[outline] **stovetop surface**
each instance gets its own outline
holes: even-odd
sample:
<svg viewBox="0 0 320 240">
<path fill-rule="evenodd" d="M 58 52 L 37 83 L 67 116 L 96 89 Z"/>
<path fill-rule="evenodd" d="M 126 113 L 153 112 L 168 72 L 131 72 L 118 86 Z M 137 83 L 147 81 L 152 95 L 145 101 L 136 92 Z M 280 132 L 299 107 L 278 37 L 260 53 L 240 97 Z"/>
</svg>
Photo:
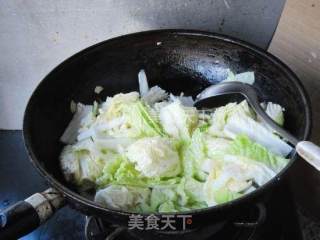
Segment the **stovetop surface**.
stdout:
<svg viewBox="0 0 320 240">
<path fill-rule="evenodd" d="M 36 192 L 43 191 L 48 187 L 42 178 L 33 167 L 29 160 L 23 144 L 22 135 L 22 131 L 0 131 L 0 149 L 1 153 L 0 166 L 0 209 L 12 204 L 19 200 L 21 200 Z M 295 207 L 291 198 L 291 195 L 285 186 L 280 186 L 275 194 L 277 197 L 267 204 L 266 224 L 259 232 L 259 236 L 258 240 L 303 240 Z M 32 233 L 22 238 L 23 240 L 62 239 L 66 239 L 70 240 L 74 239 L 81 240 L 85 239 L 85 216 L 68 207 L 65 207 L 59 211 L 47 222 Z M 236 229 L 232 226 L 226 230 L 229 234 L 228 239 L 242 240 L 243 239 L 249 239 L 252 234 L 248 229 L 240 230 L 238 236 L 232 232 Z M 227 238 L 220 236 L 211 239 L 221 240 L 219 239 L 227 240 Z M 125 240 L 123 236 L 117 239 Z"/>
</svg>

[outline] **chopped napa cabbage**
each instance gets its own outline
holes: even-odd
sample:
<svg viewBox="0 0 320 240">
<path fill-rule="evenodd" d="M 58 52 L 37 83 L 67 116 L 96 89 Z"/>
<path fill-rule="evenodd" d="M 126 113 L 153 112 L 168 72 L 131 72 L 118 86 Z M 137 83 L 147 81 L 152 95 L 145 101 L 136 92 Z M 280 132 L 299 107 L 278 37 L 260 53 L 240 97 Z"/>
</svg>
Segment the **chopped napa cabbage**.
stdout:
<svg viewBox="0 0 320 240">
<path fill-rule="evenodd" d="M 183 92 L 180 96 L 175 96 L 171 94 L 170 93 L 170 97 L 171 101 L 180 101 L 180 102 L 183 106 L 192 107 L 194 105 L 194 101 L 192 97 L 190 96 L 184 96 Z"/>
<path fill-rule="evenodd" d="M 169 139 L 158 137 L 153 137 L 151 138 L 145 138 L 137 140 L 136 142 L 129 146 L 126 155 L 130 161 L 134 163 L 137 170 L 141 172 L 144 176 L 149 177 L 174 177 L 180 173 L 180 162 L 178 152 L 173 147 Z"/>
<path fill-rule="evenodd" d="M 170 188 L 168 187 L 164 188 L 158 187 L 156 187 L 152 189 L 150 200 L 150 208 L 154 211 L 161 211 L 173 212 L 177 211 L 175 206 L 178 200 L 178 196 L 174 188 Z M 163 209 L 158 209 L 161 208 Z"/>
<path fill-rule="evenodd" d="M 145 71 L 143 69 L 139 71 L 138 76 L 139 88 L 140 94 L 142 97 L 146 95 L 148 93 L 149 89 L 149 88 L 146 75 Z"/>
<path fill-rule="evenodd" d="M 105 112 L 100 114 L 98 117 L 98 123 L 111 121 L 118 118 L 124 119 L 123 123 L 119 127 L 114 127 L 110 130 L 109 130 L 108 134 L 115 137 L 128 137 L 135 138 L 139 137 L 148 136 L 164 135 L 162 129 L 158 120 L 153 117 L 150 113 L 151 109 L 150 109 L 138 99 L 138 95 L 130 93 L 132 94 L 119 94 L 112 98 L 119 98 L 117 99 L 110 100 L 110 105 Z M 131 99 L 131 101 L 128 100 Z"/>
<path fill-rule="evenodd" d="M 254 72 L 245 72 L 237 74 L 234 74 L 229 68 L 228 70 L 228 74 L 226 79 L 221 82 L 225 82 L 236 81 L 252 85 L 255 81 L 255 77 Z"/>
<path fill-rule="evenodd" d="M 88 105 L 84 105 L 80 103 L 77 104 L 77 109 L 73 117 L 60 139 L 61 142 L 68 144 L 73 144 L 77 140 L 77 136 L 79 131 L 82 127 L 86 125 L 90 125 L 93 120 L 92 112 L 91 110 L 92 106 Z"/>
<path fill-rule="evenodd" d="M 73 100 L 71 100 L 70 105 L 70 109 L 71 113 L 75 113 L 77 110 L 77 103 Z"/>
<path fill-rule="evenodd" d="M 153 106 L 155 103 L 166 100 L 168 97 L 168 93 L 166 93 L 166 91 L 161 88 L 157 86 L 155 86 L 151 88 L 150 89 L 143 97 L 142 95 L 142 100 L 148 104 L 148 105 Z"/>
<path fill-rule="evenodd" d="M 211 171 L 204 185 L 203 189 L 204 193 L 204 197 L 208 205 L 211 206 L 235 199 L 241 196 L 252 187 L 252 182 L 254 182 L 258 185 L 262 185 L 274 177 L 276 173 L 264 164 L 252 160 L 241 156 L 225 155 L 220 163 L 215 165 L 215 166 Z"/>
<path fill-rule="evenodd" d="M 80 193 L 96 191 L 95 201 L 101 205 L 112 209 L 136 212 L 177 212 L 203 208 L 230 201 L 250 192 L 269 181 L 287 164 L 288 160 L 283 157 L 293 149 L 267 126 L 252 110 L 246 101 L 239 103 L 231 103 L 213 110 L 198 110 L 193 107 L 193 97 L 181 95 L 177 96 L 170 95 L 158 86 L 150 88 L 143 70 L 138 75 L 140 94 L 136 92 L 117 94 L 101 103 L 94 102 L 93 106 L 78 104 L 72 121 L 61 138 L 67 144 L 63 149 L 60 156 L 60 165 L 66 180 L 76 185 Z M 269 102 L 265 107 L 267 114 L 282 126 L 284 120 L 282 107 Z M 249 72 L 235 75 L 230 72 L 228 80 L 250 83 L 254 80 L 254 74 Z"/>
<path fill-rule="evenodd" d="M 214 159 L 222 153 L 226 152 L 229 148 L 231 143 L 231 141 L 227 139 L 223 138 L 217 138 L 209 136 L 207 136 L 205 140 L 206 147 L 207 151 L 207 154 L 210 159 Z"/>
<path fill-rule="evenodd" d="M 161 177 L 147 177 L 137 170 L 136 171 L 135 165 L 127 160 L 124 156 L 120 156 L 113 161 L 109 164 L 104 167 L 103 171 L 102 176 L 97 179 L 96 184 L 101 188 L 106 186 L 112 183 L 120 185 L 130 185 L 140 187 L 149 187 L 169 185 L 175 184 L 179 181 L 178 177 L 165 178 Z"/>
<path fill-rule="evenodd" d="M 135 210 L 139 208 L 139 205 L 147 203 L 150 196 L 150 191 L 148 188 L 144 188 L 128 186 L 115 185 L 111 185 L 107 187 L 98 191 L 95 196 L 95 201 L 105 207 L 117 210 Z"/>
<path fill-rule="evenodd" d="M 149 126 L 150 130 L 149 131 L 152 132 L 148 135 L 149 134 L 146 134 L 147 136 L 162 135 L 163 137 L 164 133 L 160 124 L 158 121 L 158 119 L 155 119 L 151 113 L 152 111 L 145 105 L 141 102 L 137 102 L 137 107 L 140 112 L 140 114 L 145 124 L 141 127 L 141 131 L 146 131 L 147 133 L 147 130 L 144 129 L 147 129 Z M 134 120 L 132 124 L 135 124 Z"/>
<path fill-rule="evenodd" d="M 205 157 L 207 152 L 207 147 L 205 143 L 205 135 L 200 131 L 202 130 L 198 129 L 196 130 L 195 130 L 192 136 L 191 141 L 189 148 L 190 148 L 190 153 L 189 153 L 197 162 L 201 162 Z"/>
<path fill-rule="evenodd" d="M 184 211 L 194 209 L 207 207 L 206 203 L 203 199 L 202 193 L 203 183 L 197 181 L 191 178 L 187 179 L 182 178 L 180 183 L 174 185 L 163 187 L 154 187 L 152 190 L 150 200 L 150 210 L 160 212 L 171 212 Z"/>
<path fill-rule="evenodd" d="M 278 156 L 267 150 L 267 148 L 266 148 L 261 145 L 250 140 L 247 136 L 243 135 L 238 135 L 235 139 L 230 145 L 228 152 L 231 154 L 246 157 L 253 160 L 261 162 L 265 164 L 273 170 L 273 171 L 278 172 L 288 163 L 288 160 L 282 157 Z"/>
<path fill-rule="evenodd" d="M 104 187 L 108 185 L 114 181 L 116 177 L 115 176 L 118 170 L 123 162 L 123 159 L 121 155 L 114 154 L 109 152 L 110 153 L 107 153 L 108 160 L 107 164 L 103 167 L 101 176 L 100 177 L 96 179 L 96 185 L 100 187 L 100 188 Z"/>
<path fill-rule="evenodd" d="M 203 204 L 204 200 L 203 193 L 203 191 L 202 191 L 204 183 L 197 180 L 193 178 L 186 178 L 184 184 L 184 189 L 188 198 L 189 203 L 192 204 L 199 204 L 199 203 Z"/>
<path fill-rule="evenodd" d="M 233 200 L 242 196 L 242 194 L 228 190 L 229 189 L 222 189 L 222 188 L 214 192 L 214 205 L 216 204 L 220 204 Z"/>
<path fill-rule="evenodd" d="M 80 174 L 80 167 L 79 162 L 74 153 L 72 145 L 66 145 L 63 149 L 60 155 L 60 164 L 62 171 L 64 174 L 66 180 L 70 182 L 79 182 L 81 177 Z"/>
<path fill-rule="evenodd" d="M 265 112 L 269 115 L 270 118 L 272 119 L 281 126 L 283 126 L 284 122 L 284 108 L 282 108 L 279 104 L 271 103 L 273 102 L 268 102 L 266 106 Z M 262 119 L 259 121 L 263 121 Z"/>
<path fill-rule="evenodd" d="M 193 134 L 190 142 L 186 142 L 181 146 L 181 150 L 180 150 L 182 162 L 183 172 L 184 176 L 189 177 L 193 177 L 201 181 L 205 181 L 207 174 L 201 170 L 201 165 L 206 156 L 207 149 L 204 140 L 204 136 L 198 128 Z"/>
<path fill-rule="evenodd" d="M 177 100 L 160 109 L 160 120 L 163 127 L 166 133 L 172 137 L 177 138 L 188 139 L 192 133 L 193 129 L 197 126 L 198 120 L 198 113 L 196 108 L 183 106 L 179 100 Z"/>
<path fill-rule="evenodd" d="M 97 149 L 101 151 L 106 151 L 111 150 L 115 152 L 122 153 L 126 150 L 125 149 L 133 143 L 135 142 L 135 140 L 131 138 L 126 138 L 120 137 L 114 138 L 116 137 L 99 137 L 95 136 L 94 138 L 93 136 L 94 143 Z"/>
<path fill-rule="evenodd" d="M 203 124 L 199 126 L 199 130 L 202 132 L 207 132 L 210 126 L 210 124 L 206 122 L 204 123 Z"/>
<path fill-rule="evenodd" d="M 78 134 L 77 140 L 80 141 L 87 138 L 94 137 L 94 138 L 101 137 L 107 137 L 107 138 L 111 137 L 106 134 L 113 135 L 110 133 L 112 133 L 119 130 L 124 128 L 125 120 L 124 116 L 116 118 L 115 118 L 109 121 L 103 122 L 105 123 L 99 122 L 95 122 L 97 123 L 92 124 L 90 128 L 82 131 Z"/>
<path fill-rule="evenodd" d="M 74 183 L 85 188 L 90 188 L 94 186 L 94 181 L 102 175 L 102 170 L 107 162 L 108 162 L 108 158 L 103 156 L 96 148 L 91 140 L 85 140 L 80 142 L 79 142 L 73 146 L 67 145 L 62 152 L 60 156 L 60 162 L 63 172 L 65 176 L 66 180 Z"/>
<path fill-rule="evenodd" d="M 100 94 L 104 89 L 103 87 L 98 85 L 98 86 L 95 87 L 94 91 L 96 94 Z"/>
<path fill-rule="evenodd" d="M 138 76 L 140 94 L 142 98 L 147 104 L 151 105 L 151 106 L 157 102 L 167 100 L 169 96 L 169 94 L 164 90 L 158 86 L 155 86 L 149 89 L 149 87 L 145 71 L 143 69 L 139 71 Z M 181 92 L 180 96 L 175 96 L 171 94 L 170 95 L 170 99 L 173 101 L 179 100 L 182 104 L 182 105 L 191 107 L 194 105 L 194 101 L 192 97 L 190 96 L 186 96 L 182 93 Z"/>
<path fill-rule="evenodd" d="M 221 137 L 225 137 L 224 128 L 225 126 L 228 122 L 231 117 L 236 115 L 239 116 L 246 116 L 250 118 L 255 119 L 255 115 L 249 106 L 246 100 L 245 100 L 238 104 L 236 103 L 230 103 L 222 107 L 217 108 L 214 112 L 211 119 L 211 125 L 208 130 L 208 131 L 212 136 Z"/>
<path fill-rule="evenodd" d="M 149 112 L 147 107 L 143 103 L 139 101 L 129 106 L 129 105 L 125 108 L 124 113 L 125 118 L 126 116 L 127 124 L 127 131 L 124 132 L 125 136 L 126 134 L 132 137 L 140 137 L 151 136 L 164 135 L 164 134 L 160 125 L 158 121 L 152 117 L 152 116 Z"/>
<path fill-rule="evenodd" d="M 255 184 L 256 185 L 261 186 L 267 182 L 276 175 L 277 172 L 275 171 L 267 165 L 260 161 L 253 160 L 246 157 L 240 156 L 230 155 L 226 155 L 223 159 L 227 164 L 231 164 L 235 166 L 233 169 L 236 172 L 231 172 L 232 176 L 237 176 L 239 180 L 240 179 L 251 179 Z M 231 185 L 229 186 L 233 186 L 232 190 L 235 190 L 235 185 Z M 242 189 L 242 193 L 244 190 L 246 189 Z"/>
<path fill-rule="evenodd" d="M 217 138 L 209 136 L 206 136 L 205 141 L 207 151 L 206 158 L 202 161 L 201 166 L 201 170 L 207 173 L 208 173 L 218 164 L 222 157 L 227 151 L 230 147 L 231 141 L 224 138 Z"/>
<path fill-rule="evenodd" d="M 225 126 L 224 131 L 225 135 L 229 137 L 234 139 L 237 135 L 242 134 L 247 135 L 251 140 L 256 142 L 262 145 L 266 148 L 273 153 L 284 157 L 288 155 L 292 151 L 292 147 L 287 143 L 274 134 L 266 127 L 262 124 L 256 121 L 251 118 L 244 116 L 237 115 L 230 118 Z"/>
<path fill-rule="evenodd" d="M 97 119 L 97 122 L 103 122 L 114 119 L 115 118 L 121 117 L 123 114 L 123 108 L 136 102 L 139 100 L 139 94 L 136 92 L 132 92 L 124 94 L 122 93 L 116 95 L 112 97 L 108 97 L 104 105 L 105 110 L 101 112 Z"/>
</svg>

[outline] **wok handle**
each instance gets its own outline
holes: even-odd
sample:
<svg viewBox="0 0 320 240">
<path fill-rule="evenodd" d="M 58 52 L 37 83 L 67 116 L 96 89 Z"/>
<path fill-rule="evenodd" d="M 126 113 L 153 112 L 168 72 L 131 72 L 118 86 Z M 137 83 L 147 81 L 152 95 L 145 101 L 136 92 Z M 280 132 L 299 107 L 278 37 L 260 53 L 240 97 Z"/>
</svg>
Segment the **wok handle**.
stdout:
<svg viewBox="0 0 320 240">
<path fill-rule="evenodd" d="M 48 219 L 60 208 L 65 204 L 64 197 L 54 189 L 50 188 L 45 191 L 41 193 L 36 193 L 24 200 L 20 201 L 13 205 L 5 209 L 0 212 L 0 239 L 17 239 L 33 231 L 34 230 Z"/>
<path fill-rule="evenodd" d="M 313 143 L 308 141 L 300 141 L 296 146 L 296 150 L 299 155 L 300 156 L 311 165 L 319 171 L 320 171 L 320 147 Z"/>
</svg>

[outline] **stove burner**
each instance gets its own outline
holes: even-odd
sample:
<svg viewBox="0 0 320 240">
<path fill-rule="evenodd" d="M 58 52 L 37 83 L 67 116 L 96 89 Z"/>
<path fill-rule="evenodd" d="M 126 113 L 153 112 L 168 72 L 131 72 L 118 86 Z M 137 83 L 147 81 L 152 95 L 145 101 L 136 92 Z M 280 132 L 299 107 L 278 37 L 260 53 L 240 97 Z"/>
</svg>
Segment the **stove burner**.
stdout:
<svg viewBox="0 0 320 240">
<path fill-rule="evenodd" d="M 108 225 L 105 223 L 100 219 L 95 217 L 89 216 L 90 217 L 86 217 L 85 232 L 85 236 L 87 240 L 113 240 L 120 239 L 127 240 L 132 239 L 132 237 L 130 233 L 126 228 L 113 225 Z"/>
<path fill-rule="evenodd" d="M 222 228 L 222 230 L 212 234 L 211 235 L 210 226 L 207 226 L 203 228 L 187 232 L 170 232 L 170 234 L 166 234 L 162 232 L 148 231 L 137 233 L 126 228 L 113 225 L 108 225 L 97 218 L 93 217 L 87 217 L 85 232 L 87 240 L 131 240 L 154 239 L 195 239 L 195 238 L 203 240 L 213 239 L 218 240 L 258 240 L 259 234 L 259 227 L 239 227 L 232 224 L 228 224 Z"/>
<path fill-rule="evenodd" d="M 149 231 L 151 230 L 139 231 L 129 230 L 125 227 L 116 226 L 104 222 L 100 219 L 95 217 L 87 217 L 85 232 L 87 240 L 125 240 L 159 239 L 162 240 L 182 239 L 186 240 L 193 239 L 205 240 L 209 239 L 222 240 L 228 239 L 229 240 L 258 240 L 259 234 L 260 233 L 259 229 L 266 217 L 259 214 L 257 222 L 241 222 L 233 223 L 225 222 L 215 223 L 196 229 L 181 231 Z"/>
<path fill-rule="evenodd" d="M 256 208 L 252 207 L 243 210 L 241 214 L 242 218 L 237 218 L 238 221 L 228 221 L 210 224 L 201 227 L 201 228 L 184 231 L 177 231 L 167 232 L 151 230 L 139 231 L 133 230 L 129 230 L 125 227 L 116 226 L 105 222 L 98 218 L 92 217 L 87 217 L 85 232 L 87 240 L 146 240 L 152 239 L 167 240 L 174 240 L 178 239 L 191 240 L 195 239 L 200 240 L 206 240 L 210 239 L 219 240 L 301 240 L 303 239 L 294 201 L 287 185 L 280 185 L 274 189 L 270 198 L 265 204 L 257 204 Z"/>
</svg>

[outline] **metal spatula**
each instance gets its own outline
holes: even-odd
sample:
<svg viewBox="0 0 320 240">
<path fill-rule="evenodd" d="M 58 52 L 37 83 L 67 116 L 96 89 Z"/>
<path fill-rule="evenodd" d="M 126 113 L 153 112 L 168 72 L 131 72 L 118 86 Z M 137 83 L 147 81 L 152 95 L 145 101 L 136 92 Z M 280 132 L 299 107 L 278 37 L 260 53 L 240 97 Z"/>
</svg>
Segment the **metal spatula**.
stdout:
<svg viewBox="0 0 320 240">
<path fill-rule="evenodd" d="M 295 137 L 271 119 L 265 112 L 260 105 L 256 91 L 251 85 L 239 82 L 227 82 L 210 86 L 201 92 L 197 97 L 194 105 L 198 107 L 201 106 L 204 101 L 212 98 L 224 95 L 235 94 L 240 94 L 244 96 L 256 114 L 260 116 L 263 121 L 282 137 L 288 141 L 292 146 L 294 146 L 298 154 L 305 160 L 319 171 L 320 171 L 320 147 L 313 143 L 309 141 L 300 141 Z"/>
</svg>

